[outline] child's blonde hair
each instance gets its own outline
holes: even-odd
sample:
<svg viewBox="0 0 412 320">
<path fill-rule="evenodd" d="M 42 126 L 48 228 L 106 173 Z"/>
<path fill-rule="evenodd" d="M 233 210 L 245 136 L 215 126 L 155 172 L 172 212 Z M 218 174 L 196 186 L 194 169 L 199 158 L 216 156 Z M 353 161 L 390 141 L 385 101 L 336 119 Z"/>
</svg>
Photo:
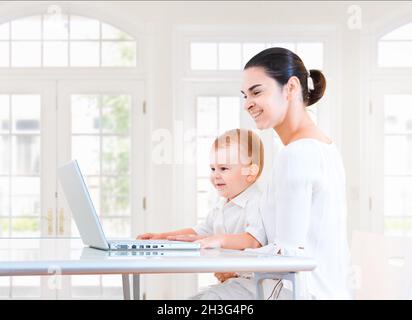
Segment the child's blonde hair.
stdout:
<svg viewBox="0 0 412 320">
<path fill-rule="evenodd" d="M 263 143 L 260 138 L 256 133 L 251 130 L 245 129 L 232 129 L 224 133 L 216 138 L 213 144 L 214 150 L 221 148 L 230 146 L 236 144 L 238 145 L 239 159 L 243 156 L 247 158 L 249 162 L 246 164 L 254 164 L 258 166 L 258 172 L 256 178 L 257 179 L 260 175 L 263 169 L 264 163 L 264 150 Z"/>
</svg>

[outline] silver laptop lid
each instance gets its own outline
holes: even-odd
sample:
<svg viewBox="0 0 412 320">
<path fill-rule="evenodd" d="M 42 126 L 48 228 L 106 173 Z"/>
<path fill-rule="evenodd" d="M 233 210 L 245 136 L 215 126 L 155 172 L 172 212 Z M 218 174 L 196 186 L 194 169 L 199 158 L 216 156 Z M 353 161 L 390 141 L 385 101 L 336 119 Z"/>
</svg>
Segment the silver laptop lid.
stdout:
<svg viewBox="0 0 412 320">
<path fill-rule="evenodd" d="M 88 246 L 106 250 L 108 250 L 109 246 L 100 223 L 82 174 L 76 160 L 74 160 L 58 168 L 58 176 L 73 216 L 82 239 L 83 243 Z"/>
</svg>

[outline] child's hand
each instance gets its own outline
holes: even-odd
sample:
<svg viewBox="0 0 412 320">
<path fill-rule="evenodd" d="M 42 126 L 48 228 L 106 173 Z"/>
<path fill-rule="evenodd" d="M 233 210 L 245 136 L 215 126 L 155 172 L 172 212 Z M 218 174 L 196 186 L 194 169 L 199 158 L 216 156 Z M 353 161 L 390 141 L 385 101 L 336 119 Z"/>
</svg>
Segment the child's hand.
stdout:
<svg viewBox="0 0 412 320">
<path fill-rule="evenodd" d="M 195 241 L 201 244 L 201 248 L 203 249 L 212 248 L 220 248 L 223 246 L 224 236 L 222 235 L 216 235 L 208 237 Z"/>
<path fill-rule="evenodd" d="M 166 237 L 161 233 L 146 233 L 137 236 L 136 239 L 142 240 L 153 239 L 165 239 Z"/>
<path fill-rule="evenodd" d="M 222 283 L 226 281 L 226 280 L 232 278 L 237 277 L 239 276 L 235 273 L 233 272 L 229 272 L 227 273 L 214 273 L 214 276 Z"/>
<path fill-rule="evenodd" d="M 197 240 L 205 238 L 205 236 L 203 236 L 192 234 L 186 234 L 184 235 L 179 235 L 169 236 L 168 235 L 167 240 L 181 241 L 190 242 L 198 241 Z"/>
</svg>

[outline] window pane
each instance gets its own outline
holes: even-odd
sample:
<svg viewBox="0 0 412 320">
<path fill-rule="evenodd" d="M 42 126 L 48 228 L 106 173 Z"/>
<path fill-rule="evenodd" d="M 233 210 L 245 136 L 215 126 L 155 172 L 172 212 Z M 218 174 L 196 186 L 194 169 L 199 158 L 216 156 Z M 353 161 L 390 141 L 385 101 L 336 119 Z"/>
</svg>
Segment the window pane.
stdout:
<svg viewBox="0 0 412 320">
<path fill-rule="evenodd" d="M 0 42 L 0 67 L 8 67 L 10 66 L 10 62 L 9 60 L 10 56 L 9 47 L 9 43 L 7 42 Z"/>
<path fill-rule="evenodd" d="M 41 42 L 12 42 L 12 57 L 11 55 L 12 60 L 11 62 L 13 67 L 41 67 Z"/>
<path fill-rule="evenodd" d="M 100 167 L 98 164 L 100 163 L 99 154 L 99 137 L 87 136 L 72 136 L 72 158 L 78 160 L 81 169 L 83 174 L 93 175 L 100 173 Z"/>
<path fill-rule="evenodd" d="M 240 70 L 241 66 L 241 45 L 238 43 L 220 43 L 219 46 L 219 69 L 222 70 Z"/>
<path fill-rule="evenodd" d="M 264 43 L 244 43 L 243 46 L 243 62 L 242 67 L 254 56 L 266 48 Z"/>
<path fill-rule="evenodd" d="M 217 136 L 217 97 L 197 97 L 197 135 L 206 135 L 211 136 L 209 135 Z"/>
<path fill-rule="evenodd" d="M 63 41 L 49 42 L 43 42 L 43 66 L 48 67 L 68 67 L 68 43 Z"/>
<path fill-rule="evenodd" d="M 9 27 L 9 23 L 5 23 L 0 25 L 0 40 L 6 40 L 10 39 Z"/>
<path fill-rule="evenodd" d="M 0 133 L 7 133 L 9 132 L 10 122 L 10 99 L 9 95 L 0 95 Z"/>
<path fill-rule="evenodd" d="M 397 216 L 410 215 L 412 216 L 412 177 L 386 177 L 385 180 L 384 190 L 385 194 L 385 215 L 392 215 Z"/>
<path fill-rule="evenodd" d="M 12 115 L 13 125 L 12 130 L 16 133 L 40 133 L 40 119 L 41 99 L 40 95 L 12 95 L 11 100 L 12 106 Z"/>
<path fill-rule="evenodd" d="M 321 43 L 298 43 L 297 46 L 297 53 L 304 63 L 305 67 L 308 69 L 317 69 L 322 70 L 323 68 L 323 44 Z"/>
<path fill-rule="evenodd" d="M 102 140 L 103 155 L 102 156 L 102 166 L 104 174 L 126 174 L 130 172 L 130 160 L 131 146 L 129 137 L 103 137 Z"/>
<path fill-rule="evenodd" d="M 123 297 L 122 280 L 118 275 L 104 275 L 101 277 L 102 283 L 102 291 L 103 289 L 102 295 L 103 299 L 122 299 Z"/>
<path fill-rule="evenodd" d="M 395 31 L 390 32 L 381 38 L 381 40 L 412 40 L 412 22 L 401 27 L 394 30 Z"/>
<path fill-rule="evenodd" d="M 107 40 L 132 40 L 133 38 L 131 36 L 124 32 L 112 26 L 105 23 L 102 23 L 102 39 Z"/>
<path fill-rule="evenodd" d="M 104 133 L 108 133 L 125 134 L 129 133 L 131 124 L 131 95 L 104 95 L 102 98 L 102 130 Z"/>
<path fill-rule="evenodd" d="M 71 284 L 73 287 L 90 286 L 100 286 L 100 276 L 98 275 L 77 275 L 69 277 L 71 278 Z"/>
<path fill-rule="evenodd" d="M 212 145 L 215 139 L 216 138 L 212 137 L 210 138 L 198 138 L 197 141 L 196 149 L 197 159 L 197 176 L 200 177 L 209 177 L 210 173 L 210 153 Z"/>
<path fill-rule="evenodd" d="M 12 237 L 40 237 L 39 219 L 40 218 L 13 218 L 12 221 Z"/>
<path fill-rule="evenodd" d="M 386 42 L 382 41 L 378 43 L 378 65 L 381 67 L 412 67 L 412 61 L 410 58 L 412 55 L 412 41 L 406 42 L 407 41 Z"/>
<path fill-rule="evenodd" d="M 217 43 L 191 43 L 191 50 L 190 54 L 191 60 L 191 69 L 196 70 L 217 70 Z"/>
<path fill-rule="evenodd" d="M 126 176 L 127 177 L 107 178 L 102 178 L 102 215 L 107 216 L 111 216 L 115 215 L 120 216 L 125 216 L 130 215 L 130 177 Z"/>
<path fill-rule="evenodd" d="M 209 203 L 208 201 L 209 197 L 208 193 L 198 193 L 197 196 L 197 216 L 198 220 L 200 220 L 205 219 L 208 213 L 209 209 Z"/>
<path fill-rule="evenodd" d="M 100 119 L 98 103 L 98 95 L 73 95 L 71 96 L 72 132 L 75 133 L 98 133 L 100 128 Z"/>
<path fill-rule="evenodd" d="M 11 181 L 11 189 L 12 197 L 11 201 L 12 216 L 31 216 L 40 214 L 40 178 L 36 177 L 13 177 Z"/>
<path fill-rule="evenodd" d="M 0 136 L 0 154 L 4 155 L 0 158 L 0 174 L 9 174 L 10 168 L 10 137 L 5 135 L 1 135 L 3 136 Z"/>
<path fill-rule="evenodd" d="M 280 47 L 285 48 L 292 51 L 296 53 L 296 44 L 291 42 L 273 42 L 275 43 L 270 43 L 268 47 Z"/>
<path fill-rule="evenodd" d="M 68 40 L 68 15 L 57 15 L 55 16 L 44 16 L 43 25 L 43 38 L 46 40 Z"/>
<path fill-rule="evenodd" d="M 240 99 L 237 97 L 219 97 L 219 135 L 230 129 L 239 128 L 240 114 Z"/>
<path fill-rule="evenodd" d="M 10 210 L 10 201 L 9 197 L 10 193 L 10 185 L 9 187 L 10 179 L 8 178 L 0 177 L 0 216 L 6 217 L 9 216 Z"/>
<path fill-rule="evenodd" d="M 401 218 L 389 217 L 385 217 L 385 226 L 384 228 L 385 232 L 385 236 L 412 236 L 412 217 Z"/>
<path fill-rule="evenodd" d="M 213 188 L 210 180 L 208 176 L 207 178 L 198 178 L 197 181 L 197 191 L 200 193 L 209 193 L 212 189 Z M 210 169 L 209 170 L 210 172 Z"/>
<path fill-rule="evenodd" d="M 73 16 L 73 14 L 70 18 L 70 39 L 83 40 L 96 39 L 96 40 L 100 38 L 100 28 L 99 21 L 97 20 L 87 18 L 78 16 Z"/>
<path fill-rule="evenodd" d="M 412 134 L 407 136 L 385 136 L 385 174 L 412 174 Z"/>
<path fill-rule="evenodd" d="M 102 42 L 102 66 L 124 67 L 135 66 L 136 64 L 136 42 L 128 42 L 123 41 L 119 42 Z"/>
<path fill-rule="evenodd" d="M 39 298 L 41 294 L 40 277 L 38 276 L 25 276 L 23 277 L 12 277 L 12 290 L 11 288 L 13 298 Z M 23 235 L 26 236 L 28 235 Z"/>
<path fill-rule="evenodd" d="M 385 132 L 390 133 L 405 133 L 409 132 L 412 133 L 412 95 L 385 95 L 384 99 L 385 113 Z"/>
<path fill-rule="evenodd" d="M 108 238 L 130 238 L 131 236 L 131 225 L 130 218 L 101 218 L 102 224 L 105 234 Z"/>
<path fill-rule="evenodd" d="M 28 174 L 26 175 L 39 174 L 40 172 L 40 136 L 24 135 L 17 136 L 12 136 L 12 170 L 13 174 Z"/>
<path fill-rule="evenodd" d="M 99 42 L 76 42 L 72 41 L 70 45 L 70 65 L 77 67 L 96 67 L 100 65 L 99 60 Z"/>
<path fill-rule="evenodd" d="M 10 225 L 9 220 L 8 218 L 4 219 L 5 218 L 0 218 L 0 237 L 8 237 L 10 236 L 9 231 L 10 233 Z M 3 278 L 2 276 L 1 278 Z"/>
<path fill-rule="evenodd" d="M 32 16 L 30 17 L 24 18 L 11 21 L 11 31 L 12 31 L 11 35 L 13 40 L 41 40 L 41 16 Z M 29 50 L 25 53 L 30 52 Z"/>
</svg>

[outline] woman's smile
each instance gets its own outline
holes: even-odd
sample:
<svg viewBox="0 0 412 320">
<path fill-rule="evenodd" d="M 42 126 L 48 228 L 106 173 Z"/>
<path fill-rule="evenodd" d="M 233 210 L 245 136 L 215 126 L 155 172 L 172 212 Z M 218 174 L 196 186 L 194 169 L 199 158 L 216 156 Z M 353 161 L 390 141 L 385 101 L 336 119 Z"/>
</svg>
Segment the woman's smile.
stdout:
<svg viewBox="0 0 412 320">
<path fill-rule="evenodd" d="M 251 115 L 254 120 L 256 120 L 263 112 L 263 110 L 255 107 L 253 107 L 248 110 L 250 115 Z"/>
</svg>

